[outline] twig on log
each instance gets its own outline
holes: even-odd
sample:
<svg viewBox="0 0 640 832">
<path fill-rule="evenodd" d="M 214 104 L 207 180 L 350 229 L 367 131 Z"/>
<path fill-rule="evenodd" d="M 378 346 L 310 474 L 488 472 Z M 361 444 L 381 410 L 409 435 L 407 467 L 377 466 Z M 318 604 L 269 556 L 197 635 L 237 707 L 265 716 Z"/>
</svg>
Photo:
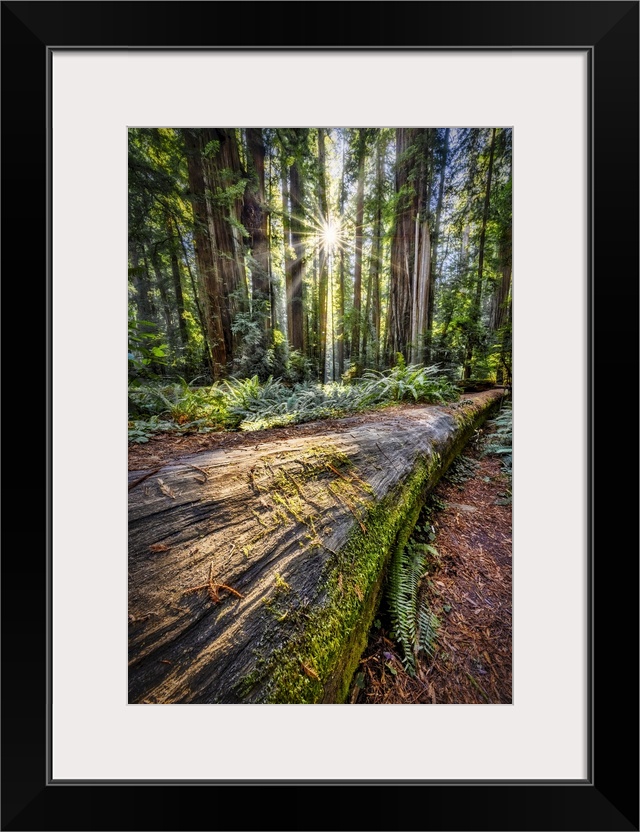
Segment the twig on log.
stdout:
<svg viewBox="0 0 640 832">
<path fill-rule="evenodd" d="M 130 491 L 137 486 L 161 470 L 162 466 L 161 466 L 145 474 L 139 478 L 128 484 L 128 491 Z"/>
<path fill-rule="evenodd" d="M 334 496 L 336 500 L 340 501 L 345 505 L 354 516 L 362 529 L 363 533 L 367 534 L 367 529 L 358 515 L 355 510 L 346 499 L 345 497 L 342 497 L 332 488 L 330 483 L 328 487 Z"/>
<path fill-rule="evenodd" d="M 235 595 L 239 598 L 244 597 L 241 593 L 228 585 L 218 582 L 213 575 L 213 560 L 210 565 L 208 582 L 200 585 L 188 588 L 181 594 L 186 594 L 192 592 L 207 589 L 212 602 L 218 603 L 222 600 L 219 594 L 220 590 L 225 590 Z"/>
</svg>

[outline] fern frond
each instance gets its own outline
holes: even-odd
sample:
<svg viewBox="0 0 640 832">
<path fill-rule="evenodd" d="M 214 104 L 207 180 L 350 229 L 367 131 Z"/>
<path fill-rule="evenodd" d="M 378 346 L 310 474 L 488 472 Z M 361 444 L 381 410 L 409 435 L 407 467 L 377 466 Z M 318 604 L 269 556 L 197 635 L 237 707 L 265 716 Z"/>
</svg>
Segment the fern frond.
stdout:
<svg viewBox="0 0 640 832">
<path fill-rule="evenodd" d="M 435 652 L 435 643 L 440 623 L 439 619 L 429 608 L 425 601 L 421 606 L 418 615 L 419 628 L 418 645 L 418 649 L 425 651 L 428 655 L 433 656 Z"/>
</svg>

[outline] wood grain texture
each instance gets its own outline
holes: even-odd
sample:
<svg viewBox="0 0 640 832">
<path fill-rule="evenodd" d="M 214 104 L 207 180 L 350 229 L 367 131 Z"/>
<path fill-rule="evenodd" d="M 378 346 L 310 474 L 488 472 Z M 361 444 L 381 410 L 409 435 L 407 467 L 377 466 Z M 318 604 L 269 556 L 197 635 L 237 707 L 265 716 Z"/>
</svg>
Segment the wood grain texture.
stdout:
<svg viewBox="0 0 640 832">
<path fill-rule="evenodd" d="M 419 462 L 430 462 L 438 477 L 460 445 L 500 398 L 502 390 L 481 392 L 452 407 L 427 406 L 409 409 L 400 417 L 371 421 L 353 420 L 353 429 L 307 436 L 234 449 L 206 451 L 164 466 L 141 481 L 146 471 L 129 472 L 129 504 L 129 703 L 232 703 L 269 701 L 269 662 L 302 635 L 312 642 L 308 628 L 315 627 L 327 608 L 352 591 L 363 608 L 355 629 L 368 630 L 379 596 L 382 574 L 372 575 L 366 586 L 349 585 L 350 567 L 340 563 L 340 554 L 359 537 L 366 542 L 365 550 L 387 549 L 398 528 L 383 538 L 369 520 L 382 505 L 392 508 Z M 321 690 L 313 701 L 325 701 L 339 686 L 336 675 L 350 671 L 335 648 L 328 668 L 319 673 L 312 653 L 301 656 L 294 671 L 304 682 Z M 353 633 L 344 632 L 344 651 L 354 653 Z M 338 585 L 341 596 L 329 597 L 329 587 Z M 262 678 L 256 669 L 267 668 Z"/>
</svg>

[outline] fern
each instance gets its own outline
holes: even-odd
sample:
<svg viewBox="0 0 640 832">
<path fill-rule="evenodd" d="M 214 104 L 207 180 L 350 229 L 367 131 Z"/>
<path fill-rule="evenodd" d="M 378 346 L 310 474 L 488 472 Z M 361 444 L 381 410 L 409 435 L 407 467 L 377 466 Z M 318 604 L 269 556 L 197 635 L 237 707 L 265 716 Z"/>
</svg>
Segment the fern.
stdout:
<svg viewBox="0 0 640 832">
<path fill-rule="evenodd" d="M 434 646 L 439 620 L 432 614 L 424 603 L 418 609 L 418 599 L 420 583 L 425 574 L 427 557 L 429 554 L 438 556 L 437 550 L 428 544 L 411 542 L 402 550 L 395 553 L 390 569 L 387 593 L 394 636 L 402 649 L 402 661 L 406 672 L 411 676 L 416 676 L 416 655 L 421 649 L 433 656 Z"/>
<path fill-rule="evenodd" d="M 512 410 L 511 403 L 506 403 L 504 407 L 498 416 L 491 421 L 496 429 L 487 442 L 484 448 L 483 454 L 500 456 L 503 470 L 507 475 L 511 476 L 512 468 Z"/>
<path fill-rule="evenodd" d="M 435 643 L 440 622 L 439 618 L 432 612 L 424 601 L 418 613 L 419 632 L 418 643 L 418 648 L 424 651 L 430 656 L 433 656 L 435 652 Z"/>
<path fill-rule="evenodd" d="M 201 431 L 222 428 L 253 430 L 345 415 L 402 400 L 436 402 L 444 402 L 457 397 L 457 391 L 450 381 L 439 374 L 438 368 L 400 363 L 385 373 L 367 371 L 363 378 L 348 384 L 337 382 L 326 384 L 304 382 L 289 386 L 271 376 L 261 383 L 258 374 L 242 379 L 230 379 L 205 387 L 196 387 L 182 379 L 179 384 L 138 386 L 129 390 L 130 416 L 134 418 L 157 416 L 170 417 L 169 429 L 188 424 Z M 155 432 L 150 424 L 148 433 Z"/>
</svg>

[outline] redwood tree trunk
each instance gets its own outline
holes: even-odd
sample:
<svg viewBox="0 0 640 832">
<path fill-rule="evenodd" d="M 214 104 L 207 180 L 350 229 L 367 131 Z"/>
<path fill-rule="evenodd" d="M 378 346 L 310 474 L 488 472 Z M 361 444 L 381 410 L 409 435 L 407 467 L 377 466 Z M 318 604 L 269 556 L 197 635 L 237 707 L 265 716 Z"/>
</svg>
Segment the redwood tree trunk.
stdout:
<svg viewBox="0 0 640 832">
<path fill-rule="evenodd" d="M 322 382 L 326 381 L 327 320 L 328 279 L 327 268 L 328 253 L 324 245 L 320 245 L 319 252 L 318 279 L 319 347 L 319 377 Z M 318 199 L 323 224 L 328 222 L 328 210 L 326 192 L 325 154 L 325 132 L 323 128 L 318 128 Z"/>
<path fill-rule="evenodd" d="M 291 305 L 290 309 L 291 325 L 291 343 L 294 349 L 304 352 L 303 331 L 303 304 L 304 246 L 304 216 L 302 200 L 303 196 L 303 186 L 301 170 L 300 147 L 298 146 L 296 156 L 290 170 L 291 229 L 291 241 L 294 252 L 294 259 L 291 265 Z M 303 136 L 299 136 L 298 145 L 300 145 Z"/>
<path fill-rule="evenodd" d="M 292 320 L 291 310 L 292 306 L 293 288 L 292 269 L 293 261 L 291 257 L 291 221 L 289 187 L 289 169 L 287 161 L 287 149 L 282 147 L 281 170 L 282 216 L 283 230 L 283 251 L 285 279 L 285 304 L 287 323 L 287 339 L 289 344 L 293 345 Z"/>
<path fill-rule="evenodd" d="M 251 252 L 251 277 L 253 302 L 260 310 L 261 323 L 266 333 L 269 328 L 271 320 L 267 307 L 270 297 L 269 266 L 269 244 L 265 198 L 265 149 L 261 128 L 248 128 L 246 134 L 248 159 L 250 167 L 250 180 L 246 190 L 243 206 L 243 224 L 248 233 Z"/>
<path fill-rule="evenodd" d="M 351 362 L 358 362 L 360 342 L 361 320 L 362 264 L 364 197 L 365 145 L 365 133 L 361 129 L 359 137 L 358 160 L 358 177 L 356 205 L 355 251 L 353 313 L 351 340 Z"/>
<path fill-rule="evenodd" d="M 428 135 L 425 130 L 407 129 L 401 128 L 396 131 L 396 192 L 398 198 L 391 252 L 391 274 L 389 304 L 388 345 L 390 353 L 402 353 L 406 360 L 411 361 L 419 356 L 418 346 L 426 325 L 427 311 L 426 294 L 429 270 L 430 249 L 427 208 L 424 203 L 428 173 L 424 157 L 424 145 Z"/>
<path fill-rule="evenodd" d="M 492 176 L 496 134 L 496 128 L 492 128 L 490 152 L 485 193 L 478 257 L 478 271 L 475 296 L 472 310 L 471 321 L 473 326 L 479 324 L 481 312 L 486 230 L 489 216 Z M 471 367 L 475 345 L 475 335 L 471 332 L 465 357 L 463 378 L 468 379 L 471 374 Z"/>
<path fill-rule="evenodd" d="M 178 323 L 181 342 L 186 351 L 189 342 L 187 326 L 185 316 L 185 307 L 177 249 L 178 243 L 173 234 L 171 220 L 167 215 L 166 222 L 166 227 L 169 240 L 171 269 L 178 316 Z"/>
<path fill-rule="evenodd" d="M 216 128 L 202 130 L 204 169 L 210 234 L 215 246 L 215 251 L 222 293 L 221 304 L 222 326 L 227 358 L 230 366 L 234 355 L 234 335 L 232 327 L 236 314 L 244 308 L 247 291 L 242 239 L 240 232 L 242 198 L 238 188 L 241 170 L 237 140 L 233 130 Z"/>
<path fill-rule="evenodd" d="M 204 311 L 208 342 L 211 350 L 212 370 L 214 379 L 224 374 L 228 361 L 227 343 L 223 331 L 221 278 L 219 273 L 217 260 L 214 255 L 214 241 L 211 235 L 201 148 L 201 137 L 199 131 L 184 130 L 184 135 L 187 151 L 190 191 L 194 215 L 194 243 L 197 267 L 203 291 Z"/>
<path fill-rule="evenodd" d="M 441 163 L 437 205 L 432 243 L 429 278 L 427 309 L 425 363 L 430 363 L 432 359 L 432 342 L 433 322 L 435 303 L 435 292 L 437 280 L 438 248 L 440 240 L 440 230 L 445 178 L 448 155 L 450 129 L 446 128 L 444 138 L 444 148 Z"/>
</svg>

